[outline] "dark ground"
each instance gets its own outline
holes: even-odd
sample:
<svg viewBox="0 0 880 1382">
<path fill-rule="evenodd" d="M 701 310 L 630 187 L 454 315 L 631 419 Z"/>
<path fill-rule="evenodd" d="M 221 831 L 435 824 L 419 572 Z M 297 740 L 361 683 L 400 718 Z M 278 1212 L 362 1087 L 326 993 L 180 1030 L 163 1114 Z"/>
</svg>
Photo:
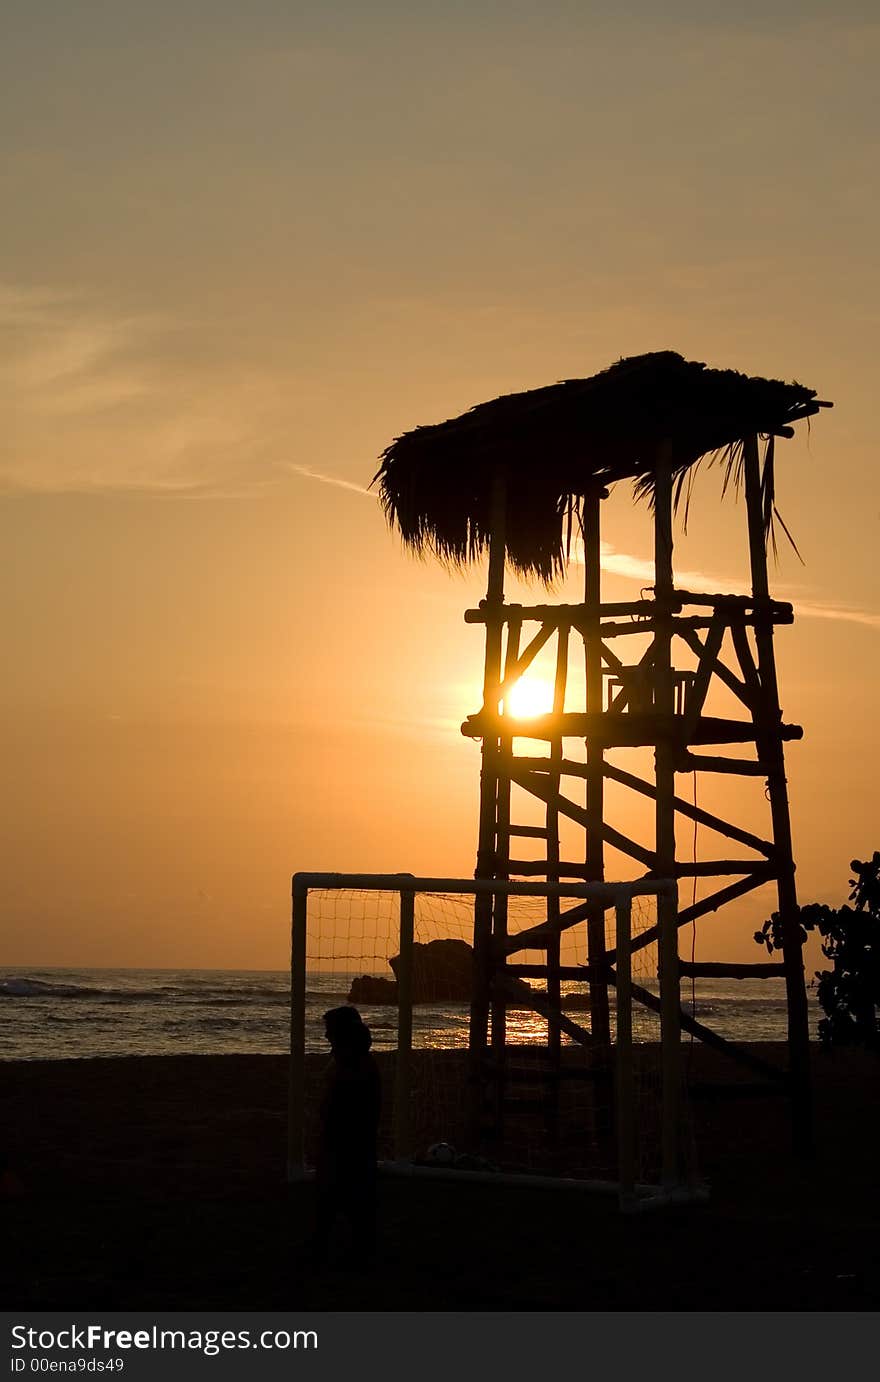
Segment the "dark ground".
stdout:
<svg viewBox="0 0 880 1382">
<path fill-rule="evenodd" d="M 4 1230 L 0 1290 L 5 1309 L 615 1310 L 871 1310 L 880 1306 L 880 1202 L 877 1159 L 880 1060 L 857 1053 L 831 1055 L 814 1050 L 817 1154 L 806 1164 L 790 1158 L 785 1101 L 753 1098 L 701 1100 L 695 1112 L 700 1171 L 711 1187 L 710 1204 L 621 1217 L 612 1201 L 565 1192 L 442 1182 L 384 1180 L 381 1186 L 381 1243 L 378 1264 L 368 1273 L 336 1266 L 312 1274 L 303 1247 L 313 1206 L 313 1188 L 284 1186 L 286 1059 L 279 1057 L 167 1057 L 0 1064 L 3 1147 L 22 1189 L 0 1201 Z M 700 1048 L 692 1068 L 698 1078 L 731 1073 Z"/>
</svg>

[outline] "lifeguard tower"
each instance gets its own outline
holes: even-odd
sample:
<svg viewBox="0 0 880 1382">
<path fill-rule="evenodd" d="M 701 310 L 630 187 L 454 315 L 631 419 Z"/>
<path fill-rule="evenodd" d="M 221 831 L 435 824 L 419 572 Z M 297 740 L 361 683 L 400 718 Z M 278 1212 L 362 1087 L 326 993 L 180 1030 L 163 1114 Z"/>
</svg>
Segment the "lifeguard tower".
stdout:
<svg viewBox="0 0 880 1382">
<path fill-rule="evenodd" d="M 673 889 L 659 891 L 657 921 L 631 940 L 632 952 L 660 941 L 659 967 L 668 980 L 657 992 L 626 979 L 628 998 L 662 1014 L 665 1053 L 682 1029 L 747 1067 L 756 1080 L 790 1095 L 796 1148 L 804 1151 L 810 1143 L 808 1020 L 784 752 L 803 732 L 781 716 L 774 648 L 775 627 L 793 622 L 792 606 L 770 598 L 766 546 L 774 540 L 776 444 L 825 405 L 809 388 L 692 363 L 669 351 L 622 359 L 601 373 L 491 400 L 449 421 L 408 431 L 385 450 L 376 480 L 387 518 L 411 549 L 457 566 L 489 558 L 486 597 L 464 619 L 485 628 L 483 704 L 461 727 L 482 746 L 481 789 L 475 877 L 485 881 L 527 880 L 550 885 L 542 919 L 511 934 L 508 928 L 509 893 L 499 890 L 476 893 L 469 1047 L 472 1133 L 490 1145 L 500 1137 L 516 1074 L 506 1032 L 511 1005 L 523 1003 L 524 982 L 535 981 L 548 1036 L 541 1069 L 549 1134 L 563 1076 L 562 1037 L 576 1025 L 590 1079 L 611 1081 L 612 1004 L 608 994 L 621 983 L 617 945 L 608 941 L 602 896 L 572 904 L 551 889 L 565 879 L 602 884 L 609 849 L 628 858 L 647 880 L 700 881 L 705 895 L 689 903 Z M 675 584 L 672 519 L 702 463 L 722 466 L 725 485 L 743 491 L 749 594 L 704 594 Z M 788 1019 L 788 1061 L 786 1069 L 725 1038 L 681 1007 L 678 981 L 685 978 L 756 978 L 785 985 Z M 678 932 L 773 882 L 784 936 L 780 963 L 693 963 L 679 956 Z M 611 486 L 625 483 L 653 507 L 653 583 L 633 602 L 602 600 L 602 507 Z M 740 778 L 767 802 L 767 827 L 759 832 L 698 804 L 697 782 L 706 778 Z M 582 603 L 507 603 L 505 571 L 551 586 L 575 555 L 584 566 Z M 510 701 L 514 685 L 547 649 L 554 661 L 552 708 L 538 717 L 517 718 Z M 652 837 L 645 841 L 609 818 L 610 791 L 651 803 Z M 574 1024 L 561 999 L 566 981 L 588 977 L 590 1015 Z M 729 856 L 695 860 L 690 851 L 694 825 L 714 835 Z M 586 933 L 586 966 L 562 964 L 561 941 L 574 927 Z M 664 1175 L 675 1176 L 675 1110 L 664 1119 Z M 620 762 L 631 749 L 650 750 L 649 765 L 636 773 Z M 574 824 L 581 846 L 562 852 L 561 827 Z M 525 823 L 517 803 L 539 804 Z M 523 964 L 523 952 L 537 950 L 540 963 Z M 694 774 L 691 800 L 678 786 Z"/>
</svg>

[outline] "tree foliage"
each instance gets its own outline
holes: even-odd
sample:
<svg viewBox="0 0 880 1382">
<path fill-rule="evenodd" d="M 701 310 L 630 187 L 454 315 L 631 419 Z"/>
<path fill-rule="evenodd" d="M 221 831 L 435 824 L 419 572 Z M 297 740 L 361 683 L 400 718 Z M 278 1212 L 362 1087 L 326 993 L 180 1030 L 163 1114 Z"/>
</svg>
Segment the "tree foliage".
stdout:
<svg viewBox="0 0 880 1382">
<path fill-rule="evenodd" d="M 798 909 L 802 941 L 811 932 L 818 932 L 822 953 L 833 967 L 816 973 L 818 1000 L 826 1016 L 819 1023 L 819 1038 L 829 1046 L 859 1045 L 877 1049 L 880 1044 L 877 1021 L 877 1009 L 880 1004 L 880 852 L 875 852 L 869 862 L 851 861 L 849 905 L 834 909 L 825 904 L 809 904 Z M 769 954 L 782 947 L 783 927 L 781 915 L 775 912 L 755 934 L 756 943 L 766 946 Z"/>
</svg>

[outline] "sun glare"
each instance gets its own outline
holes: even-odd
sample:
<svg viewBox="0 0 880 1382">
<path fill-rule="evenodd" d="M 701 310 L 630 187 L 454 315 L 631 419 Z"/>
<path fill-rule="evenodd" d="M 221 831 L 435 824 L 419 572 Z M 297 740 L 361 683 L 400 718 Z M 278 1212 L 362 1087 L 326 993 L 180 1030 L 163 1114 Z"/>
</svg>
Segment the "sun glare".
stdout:
<svg viewBox="0 0 880 1382">
<path fill-rule="evenodd" d="M 551 713 L 553 706 L 553 688 L 550 683 L 535 677 L 523 676 L 515 683 L 510 692 L 505 708 L 508 713 L 519 719 L 528 719 Z"/>
</svg>

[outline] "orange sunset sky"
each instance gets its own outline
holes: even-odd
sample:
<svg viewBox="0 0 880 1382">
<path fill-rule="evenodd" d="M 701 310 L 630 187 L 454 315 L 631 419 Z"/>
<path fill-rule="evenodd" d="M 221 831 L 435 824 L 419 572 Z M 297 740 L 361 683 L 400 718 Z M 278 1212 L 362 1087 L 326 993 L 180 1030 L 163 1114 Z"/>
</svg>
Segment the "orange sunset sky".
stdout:
<svg viewBox="0 0 880 1382">
<path fill-rule="evenodd" d="M 480 754 L 457 727 L 479 704 L 482 635 L 461 616 L 483 594 L 484 572 L 455 575 L 405 556 L 366 488 L 391 438 L 498 394 L 594 373 L 622 355 L 669 348 L 716 366 L 800 381 L 836 405 L 778 448 L 778 503 L 806 564 L 783 543 L 772 587 L 798 611 L 777 642 L 784 715 L 806 732 L 787 752 L 801 900 L 843 901 L 850 859 L 879 847 L 877 678 L 880 665 L 877 460 L 878 230 L 876 74 L 880 65 L 880 22 L 869 4 L 668 4 L 518 3 L 276 2 L 12 3 L 7 6 L 0 130 L 6 173 L 0 318 L 0 384 L 5 422 L 0 501 L 4 646 L 3 953 L 6 964 L 281 967 L 287 962 L 289 878 L 295 869 L 471 874 L 474 862 Z M 732 589 L 747 576 L 744 511 L 711 471 L 701 473 L 687 536 L 677 530 L 676 565 L 683 584 Z M 635 599 L 651 549 L 648 515 L 622 488 L 605 505 L 605 598 Z M 764 894 L 699 931 L 699 956 L 759 959 L 750 933 L 770 908 Z"/>
</svg>

